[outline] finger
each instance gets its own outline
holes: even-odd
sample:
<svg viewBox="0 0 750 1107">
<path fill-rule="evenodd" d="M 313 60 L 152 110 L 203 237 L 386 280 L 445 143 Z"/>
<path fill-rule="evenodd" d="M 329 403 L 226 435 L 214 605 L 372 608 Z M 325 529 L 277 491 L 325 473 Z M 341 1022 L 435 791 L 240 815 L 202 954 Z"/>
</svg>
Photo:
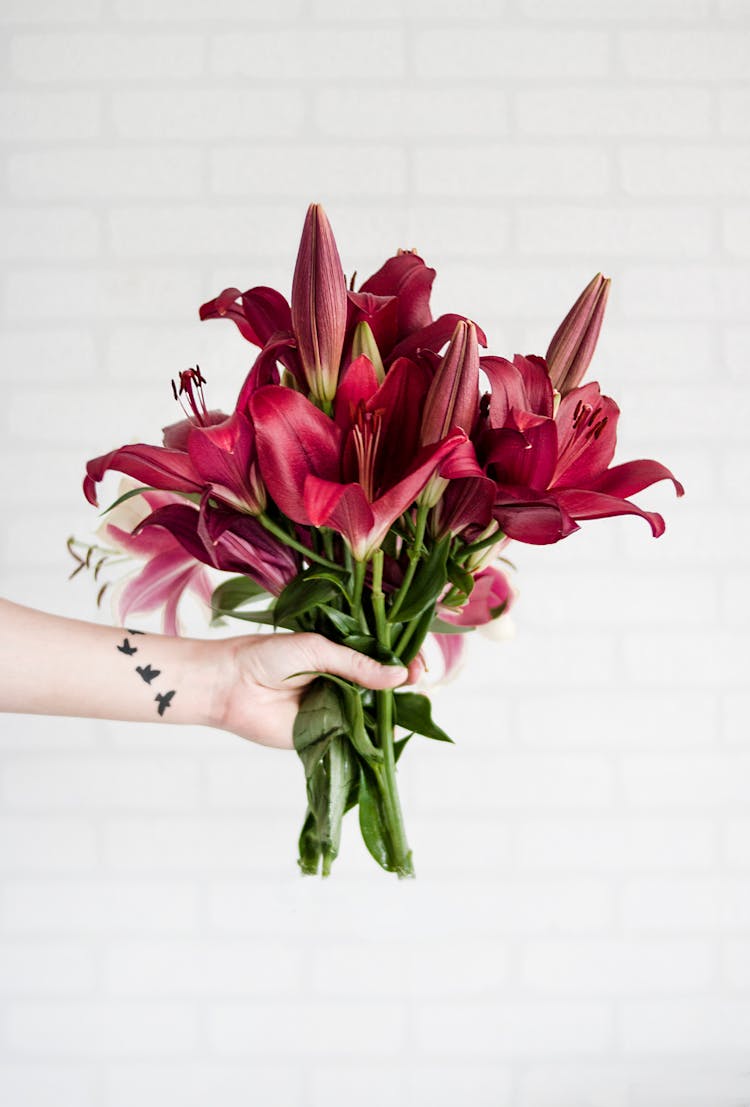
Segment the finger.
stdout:
<svg viewBox="0 0 750 1107">
<path fill-rule="evenodd" d="M 408 670 L 408 677 L 406 683 L 411 684 L 416 684 L 421 678 L 426 671 L 426 666 L 423 658 L 421 652 L 409 663 Z"/>
<path fill-rule="evenodd" d="M 336 675 L 371 689 L 384 689 L 393 688 L 405 682 L 408 676 L 406 666 L 382 664 L 367 656 L 345 646 L 331 642 L 323 636 L 314 634 L 303 636 L 306 640 L 304 645 L 309 661 L 307 668 Z M 289 680 L 288 684 L 294 687 L 307 683 L 314 679 L 314 675 L 300 676 Z"/>
</svg>

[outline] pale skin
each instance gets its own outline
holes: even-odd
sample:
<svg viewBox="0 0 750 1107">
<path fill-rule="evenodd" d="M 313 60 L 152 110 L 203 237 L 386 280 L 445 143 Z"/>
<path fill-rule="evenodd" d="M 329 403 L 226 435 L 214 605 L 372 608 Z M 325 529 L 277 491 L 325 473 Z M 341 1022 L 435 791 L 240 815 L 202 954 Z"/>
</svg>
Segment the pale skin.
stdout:
<svg viewBox="0 0 750 1107">
<path fill-rule="evenodd" d="M 320 671 L 334 674 L 372 689 L 387 689 L 418 680 L 422 665 L 416 660 L 408 668 L 382 664 L 316 634 L 261 634 L 209 640 L 136 633 L 137 623 L 127 628 L 106 626 L 54 615 L 0 599 L 0 712 L 85 717 L 137 722 L 203 725 L 226 730 L 263 745 L 292 750 L 292 727 L 303 689 Z"/>
</svg>

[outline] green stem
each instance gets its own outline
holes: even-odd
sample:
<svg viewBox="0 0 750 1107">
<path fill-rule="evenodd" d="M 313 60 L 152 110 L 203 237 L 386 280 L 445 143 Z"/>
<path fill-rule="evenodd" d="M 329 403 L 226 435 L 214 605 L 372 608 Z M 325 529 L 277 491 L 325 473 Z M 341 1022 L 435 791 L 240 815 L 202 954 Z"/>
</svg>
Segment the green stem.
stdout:
<svg viewBox="0 0 750 1107">
<path fill-rule="evenodd" d="M 351 609 L 353 616 L 359 620 L 363 633 L 370 635 L 370 631 L 365 614 L 362 607 L 362 601 L 367 564 L 365 561 L 355 560 L 353 567 L 353 590 L 351 600 Z"/>
<path fill-rule="evenodd" d="M 307 560 L 315 562 L 330 569 L 339 570 L 340 566 L 315 552 L 302 544 L 272 520 L 266 513 L 258 515 L 258 519 L 267 530 L 285 544 L 301 553 Z"/>
<path fill-rule="evenodd" d="M 415 573 L 418 562 L 421 558 L 429 508 L 421 503 L 417 510 L 417 519 L 413 543 L 408 550 L 409 563 L 402 583 L 395 597 L 391 611 L 391 621 L 395 621 L 403 602 L 406 598 Z"/>
<path fill-rule="evenodd" d="M 393 691 L 389 689 L 376 691 L 376 709 L 378 745 L 384 756 L 382 765 L 377 767 L 377 776 L 386 809 L 397 874 L 400 878 L 414 875 L 411 852 L 407 841 L 397 786 L 394 746 Z M 391 630 L 386 617 L 385 598 L 382 588 L 383 560 L 383 550 L 379 549 L 373 554 L 372 591 L 372 600 L 378 643 L 390 651 L 391 641 Z"/>
</svg>

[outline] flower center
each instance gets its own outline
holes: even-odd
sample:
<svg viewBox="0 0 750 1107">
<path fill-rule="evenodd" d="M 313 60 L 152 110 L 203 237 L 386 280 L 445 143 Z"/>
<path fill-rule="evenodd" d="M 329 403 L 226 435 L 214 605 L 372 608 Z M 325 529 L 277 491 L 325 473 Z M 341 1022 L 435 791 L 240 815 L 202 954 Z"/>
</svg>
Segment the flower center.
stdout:
<svg viewBox="0 0 750 1107">
<path fill-rule="evenodd" d="M 360 400 L 355 411 L 351 433 L 356 454 L 358 470 L 358 479 L 369 502 L 374 502 L 376 495 L 375 467 L 382 429 L 382 410 L 366 411 L 364 401 Z"/>
<path fill-rule="evenodd" d="M 188 419 L 198 426 L 209 426 L 208 413 L 203 392 L 203 386 L 206 382 L 197 364 L 195 369 L 190 368 L 179 373 L 179 389 L 173 379 L 171 383 L 174 397 L 179 403 Z"/>
</svg>

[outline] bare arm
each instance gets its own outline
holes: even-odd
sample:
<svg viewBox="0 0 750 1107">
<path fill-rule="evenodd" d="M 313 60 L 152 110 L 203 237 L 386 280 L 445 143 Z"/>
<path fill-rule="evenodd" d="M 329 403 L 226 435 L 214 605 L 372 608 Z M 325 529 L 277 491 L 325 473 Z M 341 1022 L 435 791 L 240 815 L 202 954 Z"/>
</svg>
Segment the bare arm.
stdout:
<svg viewBox="0 0 750 1107">
<path fill-rule="evenodd" d="M 316 634 L 249 635 L 235 638 L 208 640 L 173 637 L 99 625 L 61 617 L 0 599 L 0 711 L 99 718 L 139 722 L 186 723 L 219 727 L 266 745 L 292 748 L 291 730 L 302 688 L 313 679 L 310 675 L 286 679 L 293 673 L 309 670 L 328 671 L 373 688 L 392 688 L 419 673 L 416 662 L 409 669 L 382 665 Z"/>
</svg>

